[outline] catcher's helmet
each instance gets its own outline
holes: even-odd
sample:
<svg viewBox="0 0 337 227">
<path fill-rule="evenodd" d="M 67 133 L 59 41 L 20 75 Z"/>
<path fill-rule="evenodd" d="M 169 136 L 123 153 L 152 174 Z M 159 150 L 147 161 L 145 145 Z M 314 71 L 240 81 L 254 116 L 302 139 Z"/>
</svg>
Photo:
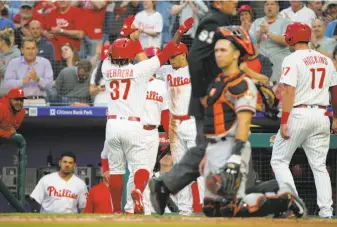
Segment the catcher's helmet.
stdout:
<svg viewBox="0 0 337 227">
<path fill-rule="evenodd" d="M 285 39 L 286 43 L 290 46 L 294 45 L 299 42 L 310 42 L 311 38 L 311 28 L 306 24 L 298 22 L 294 22 L 290 24 L 287 27 L 285 34 Z"/>
<path fill-rule="evenodd" d="M 152 57 L 158 54 L 159 52 L 160 54 L 160 49 L 156 47 L 151 46 L 151 47 L 146 48 L 144 49 L 145 53 L 147 56 L 148 57 Z"/>
<path fill-rule="evenodd" d="M 173 54 L 172 55 L 172 56 L 176 56 L 180 54 L 185 53 L 187 56 L 188 52 L 188 49 L 186 45 L 184 43 L 180 42 L 176 47 Z"/>
<path fill-rule="evenodd" d="M 255 52 L 254 47 L 249 34 L 242 28 L 239 26 L 222 26 L 224 27 L 219 27 L 214 36 L 214 40 L 215 42 L 218 40 L 222 39 L 226 39 L 230 41 L 237 47 L 240 52 L 240 57 L 245 58 L 243 57 L 252 56 L 256 53 Z"/>
<path fill-rule="evenodd" d="M 135 56 L 135 52 L 133 42 L 129 39 L 125 38 L 121 38 L 116 40 L 115 40 L 111 46 L 110 51 L 110 55 L 112 59 L 129 59 L 134 60 Z"/>
</svg>

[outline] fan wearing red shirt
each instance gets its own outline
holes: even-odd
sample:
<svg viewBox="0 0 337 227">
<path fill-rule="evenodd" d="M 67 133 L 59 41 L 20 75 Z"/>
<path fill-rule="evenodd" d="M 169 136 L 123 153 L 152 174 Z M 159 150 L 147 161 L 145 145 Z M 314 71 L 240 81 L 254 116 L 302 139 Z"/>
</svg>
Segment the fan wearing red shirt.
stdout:
<svg viewBox="0 0 337 227">
<path fill-rule="evenodd" d="M 30 33 L 28 27 L 29 23 L 33 20 L 37 20 L 40 21 L 41 24 L 43 24 L 44 20 L 43 16 L 38 13 L 34 8 L 34 2 L 26 1 L 24 2 L 22 2 L 20 6 L 20 12 L 15 15 L 12 20 L 14 23 L 16 28 L 19 29 L 24 36 L 30 36 Z"/>
<path fill-rule="evenodd" d="M 46 29 L 44 34 L 54 46 L 56 54 L 56 59 L 57 61 L 61 60 L 61 46 L 66 43 L 69 43 L 73 45 L 78 52 L 80 49 L 81 43 L 81 39 L 83 39 L 85 33 L 83 28 L 84 26 L 83 19 L 82 10 L 77 7 L 71 5 L 71 1 L 58 1 L 58 8 L 51 11 L 45 19 Z"/>
<path fill-rule="evenodd" d="M 9 138 L 15 134 L 16 134 L 16 131 L 20 126 L 24 118 L 25 114 L 25 109 L 23 108 L 23 104 L 25 97 L 23 89 L 15 88 L 9 91 L 7 95 L 3 97 L 0 101 L 0 137 Z"/>
<path fill-rule="evenodd" d="M 108 2 L 107 0 L 81 0 L 77 1 L 73 1 L 75 5 L 82 9 L 83 13 L 83 17 L 82 17 L 85 22 L 85 28 L 84 26 L 85 36 L 83 40 L 82 39 L 81 51 L 84 54 L 82 55 L 87 57 L 87 59 L 91 59 L 96 53 L 96 47 L 98 43 L 103 37 L 103 29 L 104 19 Z"/>
<path fill-rule="evenodd" d="M 103 180 L 104 181 L 99 184 L 92 187 L 89 193 L 89 195 L 87 199 L 86 206 L 84 210 L 84 213 L 109 214 L 113 213 L 113 209 L 112 204 L 111 197 L 109 189 L 109 184 L 106 178 L 104 177 L 103 176 Z M 102 167 L 101 169 L 101 173 L 103 173 Z"/>
</svg>

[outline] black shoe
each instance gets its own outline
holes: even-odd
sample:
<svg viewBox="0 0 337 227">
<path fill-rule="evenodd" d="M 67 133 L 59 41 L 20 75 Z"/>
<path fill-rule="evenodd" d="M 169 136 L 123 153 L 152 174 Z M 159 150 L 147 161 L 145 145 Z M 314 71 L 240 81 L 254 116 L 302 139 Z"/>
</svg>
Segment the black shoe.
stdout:
<svg viewBox="0 0 337 227">
<path fill-rule="evenodd" d="M 293 212 L 294 215 L 298 218 L 303 218 L 307 216 L 307 209 L 305 204 L 301 198 L 297 195 L 293 189 L 290 184 L 286 183 L 285 185 L 288 191 L 292 194 L 293 200 L 289 207 L 289 210 Z"/>
<path fill-rule="evenodd" d="M 149 181 L 150 196 L 150 200 L 153 207 L 156 212 L 161 215 L 164 214 L 164 213 L 168 200 L 170 194 L 168 190 L 165 186 L 161 179 L 160 179 L 156 177 L 152 177 Z"/>
</svg>

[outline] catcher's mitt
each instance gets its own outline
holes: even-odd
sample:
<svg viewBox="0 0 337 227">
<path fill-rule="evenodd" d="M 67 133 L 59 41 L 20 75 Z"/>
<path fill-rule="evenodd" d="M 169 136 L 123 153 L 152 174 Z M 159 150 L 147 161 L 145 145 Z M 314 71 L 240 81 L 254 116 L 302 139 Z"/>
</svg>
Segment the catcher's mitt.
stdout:
<svg viewBox="0 0 337 227">
<path fill-rule="evenodd" d="M 263 105 L 264 106 L 258 105 L 257 106 L 257 111 L 262 111 L 264 108 L 264 113 L 265 117 L 269 118 L 273 120 L 277 120 L 278 118 L 278 116 L 277 116 L 279 112 L 278 107 L 279 101 L 276 97 L 274 92 L 268 87 L 260 83 L 257 83 L 256 86 L 259 93 L 262 99 Z"/>
</svg>

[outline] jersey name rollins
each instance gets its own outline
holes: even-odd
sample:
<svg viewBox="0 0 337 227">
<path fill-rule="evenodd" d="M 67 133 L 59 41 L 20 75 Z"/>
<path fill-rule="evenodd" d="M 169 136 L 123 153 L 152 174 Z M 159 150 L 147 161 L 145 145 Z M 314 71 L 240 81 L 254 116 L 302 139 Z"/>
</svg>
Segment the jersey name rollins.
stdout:
<svg viewBox="0 0 337 227">
<path fill-rule="evenodd" d="M 159 102 L 163 103 L 161 102 L 163 102 L 163 97 L 158 95 L 158 93 L 154 91 L 148 91 L 146 97 L 147 100 L 153 100 Z"/>
<path fill-rule="evenodd" d="M 170 74 L 168 74 L 167 77 L 168 82 L 170 87 L 174 87 L 183 86 L 189 84 L 190 84 L 190 78 L 186 78 L 180 77 L 172 78 L 172 75 Z"/>
<path fill-rule="evenodd" d="M 328 61 L 327 61 L 326 57 L 320 56 L 309 56 L 303 59 L 304 62 L 307 66 L 315 64 L 323 64 L 328 65 Z"/>
<path fill-rule="evenodd" d="M 58 197 L 64 197 L 73 199 L 77 199 L 77 194 L 73 193 L 71 193 L 71 191 L 67 189 L 58 190 L 53 186 L 49 186 L 47 189 L 49 193 L 50 198 L 51 196 Z"/>
<path fill-rule="evenodd" d="M 125 78 L 133 78 L 134 76 L 134 74 L 133 69 L 121 69 L 117 68 L 115 69 L 110 69 L 106 71 L 106 76 L 109 78 L 120 78 L 118 79 Z"/>
</svg>

